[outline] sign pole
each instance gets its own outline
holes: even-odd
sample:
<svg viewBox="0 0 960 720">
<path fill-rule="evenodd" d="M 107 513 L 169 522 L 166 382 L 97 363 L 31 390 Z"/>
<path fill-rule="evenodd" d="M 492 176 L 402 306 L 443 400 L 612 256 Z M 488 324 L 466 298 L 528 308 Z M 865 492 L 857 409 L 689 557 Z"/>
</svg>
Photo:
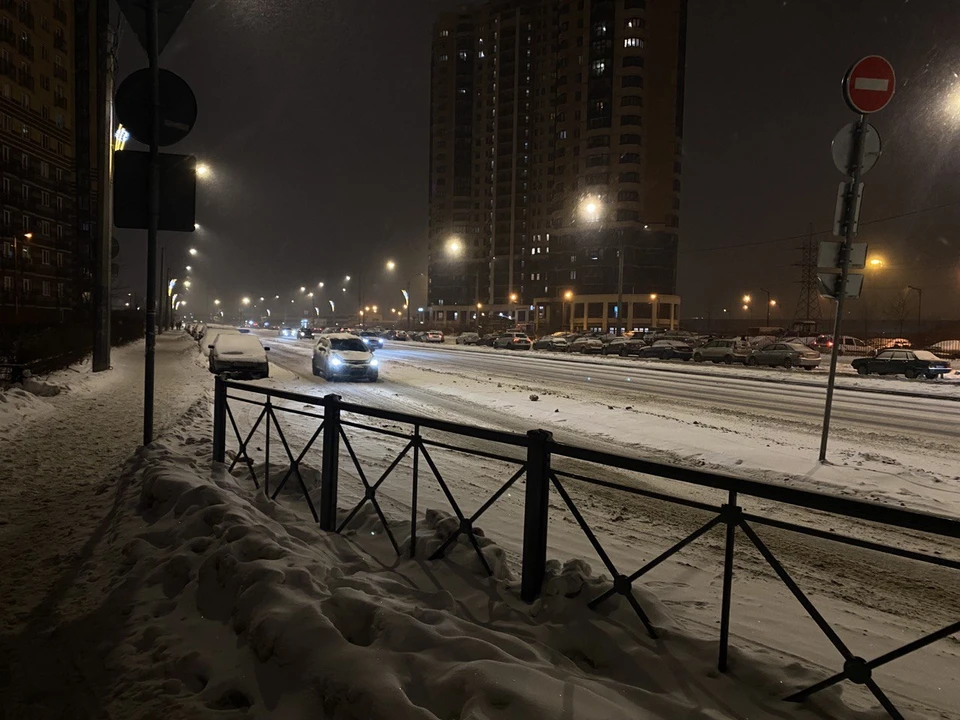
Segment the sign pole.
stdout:
<svg viewBox="0 0 960 720">
<path fill-rule="evenodd" d="M 148 445 L 153 441 L 155 368 L 156 324 L 158 298 L 157 287 L 157 246 L 159 222 L 159 203 L 160 199 L 159 176 L 160 101 L 159 44 L 159 25 L 158 0 L 148 0 L 146 23 L 147 33 L 147 52 L 151 82 L 149 164 L 148 188 L 147 282 L 146 315 L 146 346 L 145 353 L 144 388 L 143 444 Z"/>
<path fill-rule="evenodd" d="M 837 297 L 836 315 L 834 324 L 829 373 L 826 396 L 819 459 L 821 463 L 825 464 L 839 351 L 842 338 L 841 330 L 849 272 L 851 248 L 856 235 L 857 209 L 857 197 L 861 180 L 864 155 L 864 140 L 867 124 L 865 115 L 861 113 L 856 124 L 850 162 L 852 180 L 848 184 L 845 211 L 845 233 L 840 255 L 840 278 L 836 287 Z"/>
</svg>

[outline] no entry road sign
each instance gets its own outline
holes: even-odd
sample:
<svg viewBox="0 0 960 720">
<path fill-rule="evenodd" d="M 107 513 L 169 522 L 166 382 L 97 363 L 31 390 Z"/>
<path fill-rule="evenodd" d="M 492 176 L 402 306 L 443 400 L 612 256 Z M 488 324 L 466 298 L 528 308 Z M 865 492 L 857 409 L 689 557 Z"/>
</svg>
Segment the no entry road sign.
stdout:
<svg viewBox="0 0 960 720">
<path fill-rule="evenodd" d="M 844 98 L 850 108 L 856 112 L 864 114 L 874 113 L 884 108 L 894 95 L 896 80 L 892 66 L 884 57 L 872 55 L 863 58 L 851 66 L 844 77 L 843 84 Z"/>
</svg>

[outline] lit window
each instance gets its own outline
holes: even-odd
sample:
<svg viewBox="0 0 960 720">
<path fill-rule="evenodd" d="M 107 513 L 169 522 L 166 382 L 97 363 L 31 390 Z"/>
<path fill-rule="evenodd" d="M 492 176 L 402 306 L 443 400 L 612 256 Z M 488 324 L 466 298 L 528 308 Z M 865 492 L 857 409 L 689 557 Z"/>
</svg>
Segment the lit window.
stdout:
<svg viewBox="0 0 960 720">
<path fill-rule="evenodd" d="M 629 48 L 643 48 L 643 41 L 639 38 L 633 37 L 629 37 L 624 39 L 624 47 Z"/>
<path fill-rule="evenodd" d="M 441 30 L 440 35 L 442 37 L 448 37 L 450 33 L 449 34 L 449 30 Z"/>
</svg>

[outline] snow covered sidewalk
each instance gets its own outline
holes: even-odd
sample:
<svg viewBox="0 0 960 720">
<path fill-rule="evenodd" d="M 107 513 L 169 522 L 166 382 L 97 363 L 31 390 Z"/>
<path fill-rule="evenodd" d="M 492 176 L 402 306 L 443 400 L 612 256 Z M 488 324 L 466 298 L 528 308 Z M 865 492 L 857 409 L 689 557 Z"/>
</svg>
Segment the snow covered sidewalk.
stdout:
<svg viewBox="0 0 960 720">
<path fill-rule="evenodd" d="M 52 703 L 71 709 L 71 717 L 164 718 L 250 717 L 297 720 L 310 717 L 367 720 L 503 719 L 652 720 L 747 718 L 878 718 L 843 706 L 836 691 L 818 699 L 819 712 L 781 702 L 782 687 L 749 656 L 734 652 L 735 673 L 723 677 L 714 671 L 716 643 L 688 636 L 652 594 L 641 591 L 641 600 L 662 632 L 659 642 L 647 638 L 628 604 L 611 602 L 606 614 L 588 610 L 585 603 L 607 584 L 581 562 L 552 563 L 543 598 L 531 606 L 523 605 L 500 548 L 482 537 L 480 543 L 497 577 L 487 579 L 466 539 L 439 562 L 424 560 L 453 529 L 449 518 L 429 511 L 415 560 L 396 558 L 375 516 L 359 514 L 343 537 L 321 533 L 294 494 L 275 504 L 253 489 L 243 469 L 230 476 L 221 466 L 210 469 L 209 413 L 200 403 L 187 414 L 186 426 L 135 455 L 106 496 L 112 508 L 91 540 L 90 557 L 75 579 L 63 584 L 63 604 L 75 612 L 49 638 L 64 648 L 63 659 L 47 658 L 48 645 L 2 648 L 6 657 L 14 649 L 14 691 L 0 689 L 10 717 L 63 717 L 45 710 Z M 789 668 L 791 682 L 812 680 L 799 668 Z"/>
<path fill-rule="evenodd" d="M 0 404 L 13 411 L 0 415 L 0 552 L 3 556 L 0 591 L 0 699 L 8 695 L 7 683 L 15 683 L 19 672 L 43 672 L 48 678 L 52 671 L 61 670 L 69 677 L 77 672 L 67 648 L 58 653 L 58 641 L 48 632 L 83 615 L 86 609 L 80 601 L 68 602 L 66 596 L 97 580 L 95 568 L 87 562 L 113 508 L 113 498 L 106 484 L 139 445 L 142 435 L 143 342 L 113 350 L 113 370 L 93 376 L 88 367 L 64 370 L 46 379 L 61 390 L 55 397 L 37 397 L 17 390 L 0 393 L 8 401 Z M 169 334 L 158 337 L 156 424 L 161 431 L 179 418 L 189 406 L 208 391 L 209 376 L 197 361 L 196 345 L 184 334 Z M 20 650 L 41 654 L 44 648 L 50 652 L 44 655 L 43 667 L 22 668 Z M 14 713 L 5 715 L 0 707 L 0 717 L 22 717 Z M 72 700 L 64 697 L 65 708 Z"/>
</svg>

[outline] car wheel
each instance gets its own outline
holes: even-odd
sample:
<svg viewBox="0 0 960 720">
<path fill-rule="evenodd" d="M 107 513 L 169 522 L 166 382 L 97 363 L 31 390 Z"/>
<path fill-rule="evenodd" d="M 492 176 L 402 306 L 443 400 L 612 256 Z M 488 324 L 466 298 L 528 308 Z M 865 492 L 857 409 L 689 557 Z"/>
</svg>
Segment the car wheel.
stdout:
<svg viewBox="0 0 960 720">
<path fill-rule="evenodd" d="M 694 354 L 693 357 L 693 361 L 699 363 L 703 362 L 704 360 L 703 356 L 700 354 Z"/>
<path fill-rule="evenodd" d="M 786 357 L 783 362 L 783 367 L 786 369 L 790 369 L 792 368 L 794 364 L 792 358 L 788 357 Z"/>
<path fill-rule="evenodd" d="M 857 368 L 858 375 L 869 375 L 869 370 L 866 365 L 862 365 Z"/>
<path fill-rule="evenodd" d="M 586 354 L 587 352 L 587 348 L 586 346 L 582 346 L 580 349 L 580 353 L 582 354 Z"/>
<path fill-rule="evenodd" d="M 621 348 L 619 351 L 619 356 L 621 357 L 625 357 L 629 354 L 628 353 L 626 348 Z"/>
<path fill-rule="evenodd" d="M 917 378 L 918 374 L 916 370 L 911 368 L 905 371 L 905 376 L 909 379 L 913 379 Z"/>
<path fill-rule="evenodd" d="M 666 351 L 661 357 L 662 358 L 660 359 L 667 360 L 673 359 L 674 355 L 672 351 Z"/>
<path fill-rule="evenodd" d="M 731 355 L 728 355 L 724 356 L 723 361 L 726 364 L 732 364 L 733 360 L 733 356 Z"/>
<path fill-rule="evenodd" d="M 933 374 L 928 374 L 926 377 L 931 380 L 938 380 L 942 377 L 941 375 L 936 373 L 931 373 Z"/>
<path fill-rule="evenodd" d="M 805 366 L 804 365 L 804 369 L 808 371 L 813 371 L 815 368 L 815 366 L 809 365 Z"/>
<path fill-rule="evenodd" d="M 757 358 L 750 356 L 752 357 L 748 357 L 747 362 L 746 364 L 750 366 L 757 366 L 758 362 Z"/>
<path fill-rule="evenodd" d="M 315 359 L 312 362 L 312 374 L 315 376 L 320 376 L 321 374 L 320 370 L 317 365 Z"/>
</svg>

